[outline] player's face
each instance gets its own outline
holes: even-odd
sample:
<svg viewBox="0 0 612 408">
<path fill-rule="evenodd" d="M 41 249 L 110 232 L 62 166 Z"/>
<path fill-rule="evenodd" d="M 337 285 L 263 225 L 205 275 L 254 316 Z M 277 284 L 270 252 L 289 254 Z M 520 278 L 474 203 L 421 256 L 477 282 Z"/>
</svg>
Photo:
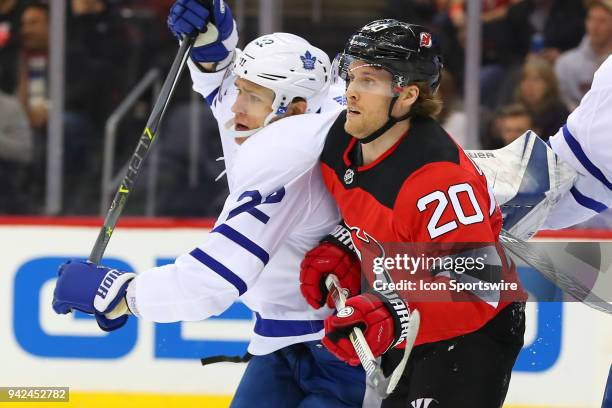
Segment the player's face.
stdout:
<svg viewBox="0 0 612 408">
<path fill-rule="evenodd" d="M 238 89 L 238 95 L 231 109 L 234 114 L 234 119 L 236 130 L 241 131 L 256 129 L 262 127 L 265 119 L 272 111 L 271 107 L 275 96 L 273 91 L 245 79 L 239 78 L 235 80 L 235 84 Z"/>
<path fill-rule="evenodd" d="M 387 71 L 378 67 L 371 66 L 363 61 L 357 61 L 349 65 L 348 74 L 348 85 L 346 93 L 347 99 L 347 119 L 344 127 L 346 132 L 359 139 L 364 138 L 384 125 L 388 119 L 388 112 L 392 96 L 392 75 Z"/>
</svg>

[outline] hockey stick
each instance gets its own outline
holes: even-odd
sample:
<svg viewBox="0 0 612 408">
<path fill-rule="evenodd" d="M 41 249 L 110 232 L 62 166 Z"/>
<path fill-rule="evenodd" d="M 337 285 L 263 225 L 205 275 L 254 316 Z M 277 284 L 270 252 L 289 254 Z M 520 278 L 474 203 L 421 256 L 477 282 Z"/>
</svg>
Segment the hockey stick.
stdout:
<svg viewBox="0 0 612 408">
<path fill-rule="evenodd" d="M 154 106 L 134 152 L 128 163 L 127 171 L 114 197 L 103 224 L 89 257 L 89 261 L 98 264 L 101 260 L 119 218 L 121 214 L 136 180 L 141 171 L 143 163 L 148 155 L 151 146 L 157 134 L 159 127 L 184 67 L 194 42 L 196 38 L 187 38 L 182 42 Z"/>
<path fill-rule="evenodd" d="M 500 241 L 506 249 L 539 272 L 552 283 L 568 295 L 590 307 L 608 314 L 612 314 L 612 305 L 599 297 L 595 294 L 590 289 L 567 273 L 558 270 L 548 256 L 540 251 L 538 251 L 530 244 L 514 236 L 504 229 L 500 234 Z"/>
<path fill-rule="evenodd" d="M 410 329 L 406 338 L 406 342 L 403 356 L 399 363 L 389 377 L 385 377 L 378 359 L 374 357 L 361 329 L 356 326 L 350 334 L 349 338 L 355 350 L 366 373 L 366 377 L 371 386 L 376 389 L 377 392 L 383 399 L 393 392 L 399 381 L 406 365 L 417 335 L 420 323 L 420 315 L 417 309 L 411 312 L 410 325 Z M 336 276 L 330 273 L 325 280 L 325 284 L 334 301 L 337 310 L 339 311 L 345 307 L 346 297 Z"/>
</svg>

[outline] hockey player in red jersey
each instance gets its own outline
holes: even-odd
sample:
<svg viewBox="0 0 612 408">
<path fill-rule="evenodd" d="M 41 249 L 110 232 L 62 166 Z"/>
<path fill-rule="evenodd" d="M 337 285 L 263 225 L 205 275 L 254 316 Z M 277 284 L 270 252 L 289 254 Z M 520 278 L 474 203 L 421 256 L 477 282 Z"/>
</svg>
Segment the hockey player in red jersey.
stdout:
<svg viewBox="0 0 612 408">
<path fill-rule="evenodd" d="M 423 243 L 427 245 L 446 245 L 450 243 L 483 243 L 495 248 L 493 259 L 486 261 L 491 275 L 513 277 L 515 273 L 498 243 L 502 220 L 500 211 L 484 176 L 463 151 L 433 118 L 440 108 L 435 92 L 439 84 L 442 62 L 432 35 L 426 28 L 393 20 L 377 20 L 367 25 L 350 38 L 338 60 L 338 73 L 347 83 L 346 95 L 348 107 L 331 128 L 321 158 L 321 167 L 325 183 L 338 205 L 357 252 L 362 254 L 370 243 Z M 419 309 L 421 325 L 412 354 L 400 383 L 394 393 L 383 401 L 383 407 L 416 406 L 467 408 L 492 408 L 502 406 L 507 390 L 512 368 L 523 343 L 524 325 L 523 293 L 519 290 L 509 296 L 499 296 L 495 302 L 473 294 L 471 301 L 414 301 L 406 291 L 400 293 L 407 309 Z M 375 356 L 383 355 L 383 368 L 388 372 L 400 358 L 403 339 L 401 307 L 385 298 L 388 293 L 363 287 L 361 293 L 348 299 L 345 311 L 326 319 L 324 345 L 341 359 L 356 365 L 360 361 L 347 335 L 353 327 L 361 327 Z M 335 252 L 328 250 L 333 244 L 326 241 L 306 255 L 301 271 L 302 293 L 312 306 L 318 307 L 325 302 L 324 286 L 320 283 L 333 268 Z M 339 280 L 354 296 L 361 277 L 345 273 Z M 452 271 L 431 271 L 431 281 L 448 281 Z"/>
</svg>

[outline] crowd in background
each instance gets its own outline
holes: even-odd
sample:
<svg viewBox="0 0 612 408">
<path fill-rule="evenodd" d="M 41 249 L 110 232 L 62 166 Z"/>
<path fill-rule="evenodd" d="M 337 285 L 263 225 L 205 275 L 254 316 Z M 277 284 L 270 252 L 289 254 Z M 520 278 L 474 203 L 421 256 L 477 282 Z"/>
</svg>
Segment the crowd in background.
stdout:
<svg viewBox="0 0 612 408">
<path fill-rule="evenodd" d="M 555 134 L 589 88 L 596 69 L 612 51 L 612 0 L 482 0 L 482 56 L 480 76 L 481 109 L 479 138 L 480 148 L 495 149 L 509 144 L 528 129 L 532 129 L 544 140 Z M 105 122 L 114 109 L 149 69 L 157 67 L 166 72 L 176 51 L 176 42 L 164 25 L 172 0 L 67 0 L 64 133 L 64 193 L 63 214 L 97 214 L 100 200 L 101 163 Z M 47 127 L 49 118 L 49 5 L 46 1 L 0 0 L 0 192 L 0 214 L 38 214 L 43 211 L 46 176 Z M 321 0 L 321 14 L 316 18 L 311 12 L 311 1 L 283 0 L 282 27 L 306 38 L 333 56 L 352 32 L 374 18 L 390 17 L 430 27 L 439 40 L 443 52 L 445 69 L 439 92 L 445 104 L 440 119 L 447 130 L 460 144 L 466 140 L 466 117 L 462 107 L 466 37 L 467 0 Z M 215 160 L 221 153 L 216 124 L 207 109 L 200 109 L 201 137 L 198 166 L 198 184 L 188 183 L 190 80 L 184 79 L 165 120 L 160 141 L 161 159 L 158 185 L 157 214 L 176 216 L 216 216 L 226 194 L 225 180 L 213 181 L 223 168 L 222 163 Z M 117 146 L 117 171 L 132 152 L 151 107 L 150 96 L 135 106 L 121 125 Z M 240 28 L 243 44 L 257 35 L 257 0 L 248 0 Z M 137 197 L 130 206 L 135 214 L 141 210 L 142 203 Z"/>
</svg>

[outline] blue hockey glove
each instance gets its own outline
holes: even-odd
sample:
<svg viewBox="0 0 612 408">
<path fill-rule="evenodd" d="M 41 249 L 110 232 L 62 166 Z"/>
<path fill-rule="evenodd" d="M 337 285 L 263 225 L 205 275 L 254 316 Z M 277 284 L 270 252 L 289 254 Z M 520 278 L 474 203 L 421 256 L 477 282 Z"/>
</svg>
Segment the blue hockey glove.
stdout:
<svg viewBox="0 0 612 408">
<path fill-rule="evenodd" d="M 122 327 L 127 321 L 128 315 L 123 315 L 113 319 L 106 318 L 105 314 L 113 311 L 123 299 L 129 283 L 137 274 L 124 272 L 102 266 L 98 266 L 88 261 L 71 260 L 61 265 L 58 271 L 58 279 L 55 287 L 52 306 L 55 312 L 59 314 L 65 314 L 70 312 L 74 309 L 89 314 L 94 314 L 100 328 L 106 331 L 111 331 Z"/>
<path fill-rule="evenodd" d="M 191 58 L 196 62 L 221 62 L 229 58 L 231 52 L 235 49 L 238 38 L 230 8 L 221 0 L 177 0 L 171 9 L 168 18 L 168 25 L 170 29 L 179 40 L 185 37 L 198 36 L 191 51 Z"/>
</svg>

